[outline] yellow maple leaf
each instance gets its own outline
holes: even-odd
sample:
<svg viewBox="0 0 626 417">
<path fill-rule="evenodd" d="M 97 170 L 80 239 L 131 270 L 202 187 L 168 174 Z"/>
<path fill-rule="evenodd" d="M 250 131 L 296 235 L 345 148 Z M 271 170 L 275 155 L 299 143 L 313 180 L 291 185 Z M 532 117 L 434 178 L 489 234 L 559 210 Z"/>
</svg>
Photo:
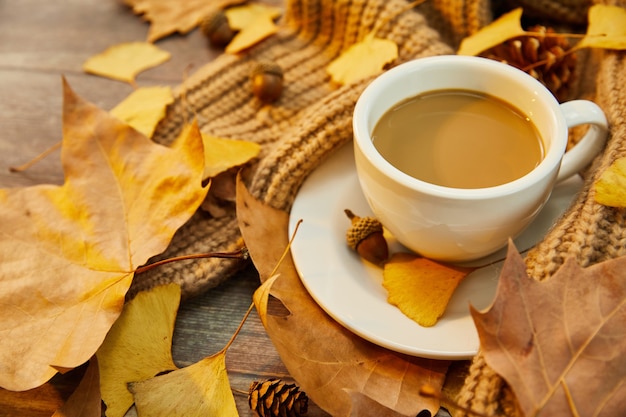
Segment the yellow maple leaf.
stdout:
<svg viewBox="0 0 626 417">
<path fill-rule="evenodd" d="M 148 42 L 129 42 L 112 46 L 106 49 L 106 50 L 87 59 L 83 66 L 84 71 L 97 75 L 131 83 L 133 84 L 137 74 L 150 68 L 157 66 L 170 59 L 170 53 Z"/>
<path fill-rule="evenodd" d="M 238 413 L 225 366 L 225 351 L 221 351 L 214 355 L 203 359 L 187 367 L 143 381 L 129 384 L 129 388 L 133 394 L 138 414 L 153 417 L 203 417 L 208 416 L 237 417 Z"/>
<path fill-rule="evenodd" d="M 12 390 L 26 390 L 43 384 L 60 369 L 71 369 L 87 361 L 96 351 L 120 313 L 136 268 L 165 250 L 177 230 L 190 218 L 206 197 L 207 189 L 201 186 L 204 167 L 203 147 L 199 130 L 195 128 L 178 138 L 170 148 L 156 144 L 107 112 L 81 99 L 64 83 L 62 162 L 66 181 L 62 186 L 45 185 L 0 190 L 0 306 L 0 386 Z"/>
<path fill-rule="evenodd" d="M 244 164 L 254 158 L 259 154 L 261 148 L 259 144 L 247 141 L 221 138 L 203 133 L 202 136 L 205 152 L 205 162 L 204 179 L 212 178 L 225 171 L 233 167 Z"/>
<path fill-rule="evenodd" d="M 577 48 L 588 47 L 623 50 L 626 49 L 626 11 L 623 7 L 602 5 L 594 5 L 589 8 L 588 15 L 588 24 L 587 31 L 584 37 L 576 46 Z"/>
<path fill-rule="evenodd" d="M 166 86 L 156 86 L 152 87 L 144 87 L 136 89 L 125 99 L 110 111 L 112 115 L 125 122 L 146 136 L 150 138 L 159 122 L 165 115 L 167 105 L 173 102 L 173 95 L 170 87 Z"/>
<path fill-rule="evenodd" d="M 375 75 L 381 72 L 386 64 L 390 63 L 396 59 L 398 55 L 398 51 L 397 44 L 390 40 L 375 37 L 375 32 L 370 32 L 363 40 L 352 45 L 327 66 L 327 71 L 330 75 L 333 82 L 342 85 L 349 84 L 364 78 Z"/>
<path fill-rule="evenodd" d="M 604 171 L 601 174 L 599 179 L 594 183 L 593 188 L 595 192 L 594 198 L 597 203 L 607 206 L 616 207 L 626 207 L 626 158 L 619 158 Z"/>
<path fill-rule="evenodd" d="M 281 15 L 281 9 L 253 3 L 245 5 L 229 8 L 224 12 L 232 29 L 239 31 L 226 47 L 224 52 L 235 54 L 256 44 L 277 32 L 278 28 L 273 21 Z"/>
<path fill-rule="evenodd" d="M 100 375 L 102 399 L 107 407 L 107 417 L 123 417 L 135 401 L 127 388 L 128 383 L 152 378 L 161 372 L 170 371 L 177 369 L 172 357 L 171 350 L 174 326 L 181 295 L 180 287 L 176 283 L 156 287 L 149 291 L 140 293 L 124 307 L 122 313 L 111 329 L 97 353 Z"/>
<path fill-rule="evenodd" d="M 457 52 L 458 55 L 466 55 L 475 56 L 488 49 L 504 42 L 512 38 L 522 35 L 526 33 L 521 25 L 522 8 L 516 8 L 500 17 L 474 34 L 463 39 Z"/>
<path fill-rule="evenodd" d="M 388 292 L 388 302 L 398 307 L 404 314 L 424 327 L 434 326 L 444 313 L 450 299 L 461 280 L 473 270 L 472 268 L 462 268 L 445 265 L 417 255 L 406 253 L 395 253 L 384 266 L 383 275 L 383 285 Z"/>
</svg>

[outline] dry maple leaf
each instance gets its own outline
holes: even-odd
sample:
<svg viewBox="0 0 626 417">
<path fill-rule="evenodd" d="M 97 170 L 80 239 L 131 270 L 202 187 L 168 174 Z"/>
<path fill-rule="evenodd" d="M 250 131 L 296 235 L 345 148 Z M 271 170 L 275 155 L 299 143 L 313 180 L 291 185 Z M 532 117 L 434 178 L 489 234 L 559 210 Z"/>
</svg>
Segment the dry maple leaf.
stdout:
<svg viewBox="0 0 626 417">
<path fill-rule="evenodd" d="M 388 302 L 396 306 L 407 316 L 422 326 L 428 327 L 433 326 L 444 313 L 449 301 L 459 284 L 474 268 L 463 268 L 446 265 L 411 253 L 396 253 L 384 264 L 383 279 L 383 285 L 388 293 Z"/>
<path fill-rule="evenodd" d="M 63 132 L 62 162 L 66 181 L 62 186 L 45 185 L 0 190 L 0 337 L 0 386 L 12 390 L 26 390 L 43 384 L 60 369 L 73 368 L 87 361 L 95 352 L 121 311 L 136 268 L 166 248 L 177 229 L 189 219 L 204 199 L 207 190 L 201 186 L 204 163 L 203 147 L 199 130 L 193 129 L 176 141 L 171 148 L 158 145 L 105 111 L 79 98 L 64 81 Z"/>
<path fill-rule="evenodd" d="M 232 417 L 238 417 L 236 405 L 228 378 L 225 363 L 225 349 L 212 356 L 203 359 L 187 367 L 143 381 L 129 384 L 129 388 L 133 393 L 138 414 L 153 417 L 204 417 L 209 416 Z"/>
<path fill-rule="evenodd" d="M 425 409 L 434 415 L 439 408 L 437 399 L 424 398 L 419 395 L 419 390 L 425 383 L 441 389 L 449 362 L 407 356 L 390 351 L 366 341 L 347 330 L 329 317 L 312 299 L 302 284 L 290 257 L 286 258 L 276 266 L 288 242 L 287 232 L 288 214 L 275 209 L 253 198 L 240 181 L 237 190 L 237 215 L 244 239 L 255 265 L 264 281 L 270 276 L 279 275 L 269 291 L 262 292 L 263 297 L 273 296 L 278 298 L 291 313 L 285 317 L 267 314 L 261 319 L 267 323 L 266 330 L 290 373 L 313 401 L 330 414 L 338 417 L 351 415 L 352 410 L 362 410 L 361 417 L 374 416 L 379 417 L 378 410 L 383 409 L 388 410 L 387 416 L 415 415 Z M 379 403 L 380 407 L 360 407 L 364 404 Z"/>
<path fill-rule="evenodd" d="M 171 54 L 148 42 L 129 42 L 111 46 L 104 51 L 89 58 L 83 65 L 83 70 L 89 73 L 122 81 L 134 84 L 136 75 L 150 68 L 157 66 L 170 59 Z"/>
<path fill-rule="evenodd" d="M 173 361 L 171 350 L 175 320 L 180 301 L 181 293 L 180 287 L 176 283 L 156 287 L 146 292 L 141 292 L 125 306 L 118 320 L 114 323 L 97 353 L 101 377 L 102 399 L 107 406 L 106 417 L 123 417 L 134 402 L 132 394 L 127 389 L 127 383 L 148 379 L 160 373 L 177 369 Z"/>
<path fill-rule="evenodd" d="M 96 357 L 90 359 L 89 364 L 78 386 L 63 406 L 54 413 L 52 417 L 100 417 L 102 414 L 98 365 Z"/>
<path fill-rule="evenodd" d="M 152 87 L 142 87 L 135 90 L 127 97 L 110 111 L 111 114 L 128 124 L 149 138 L 151 138 L 156 127 L 159 122 L 165 115 L 167 106 L 174 101 L 173 95 L 170 87 L 166 86 L 154 86 Z"/>
<path fill-rule="evenodd" d="M 626 319 L 626 257 L 611 260 L 583 269 L 572 258 L 568 259 L 552 277 L 541 283 L 529 278 L 522 257 L 511 244 L 503 267 L 494 303 L 484 314 L 472 308 L 472 315 L 476 324 L 485 358 L 488 364 L 509 383 L 525 416 L 619 416 L 626 415 Z"/>
</svg>

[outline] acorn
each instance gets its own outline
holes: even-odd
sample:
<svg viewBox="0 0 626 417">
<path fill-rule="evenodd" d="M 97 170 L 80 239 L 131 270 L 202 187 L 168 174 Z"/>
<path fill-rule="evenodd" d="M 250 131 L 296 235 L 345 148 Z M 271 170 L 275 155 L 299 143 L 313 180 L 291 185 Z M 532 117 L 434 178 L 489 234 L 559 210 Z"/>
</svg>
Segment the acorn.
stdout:
<svg viewBox="0 0 626 417">
<path fill-rule="evenodd" d="M 227 18 L 223 11 L 219 10 L 205 17 L 200 23 L 200 30 L 208 39 L 211 45 L 218 47 L 223 47 L 230 43 L 236 34 L 236 32 L 230 26 Z"/>
<path fill-rule="evenodd" d="M 346 231 L 346 237 L 349 247 L 353 249 L 364 259 L 372 263 L 380 266 L 386 262 L 389 256 L 388 244 L 383 235 L 383 227 L 379 220 L 373 217 L 359 217 L 346 208 L 344 211 L 352 223 L 350 228 Z"/>
<path fill-rule="evenodd" d="M 283 88 L 283 72 L 281 67 L 273 62 L 265 61 L 261 61 L 256 63 L 251 73 L 250 79 L 251 77 L 252 92 L 258 99 L 264 103 L 271 103 L 275 101 L 281 96 Z"/>
</svg>

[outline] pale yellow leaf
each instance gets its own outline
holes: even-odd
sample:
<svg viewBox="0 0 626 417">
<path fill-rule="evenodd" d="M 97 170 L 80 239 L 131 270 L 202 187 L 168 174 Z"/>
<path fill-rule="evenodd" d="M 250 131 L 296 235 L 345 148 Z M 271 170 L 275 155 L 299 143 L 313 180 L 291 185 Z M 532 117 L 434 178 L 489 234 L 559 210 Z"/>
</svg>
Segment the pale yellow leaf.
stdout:
<svg viewBox="0 0 626 417">
<path fill-rule="evenodd" d="M 249 25 L 240 31 L 225 48 L 225 52 L 233 54 L 240 52 L 258 43 L 268 37 L 274 34 L 278 31 L 278 28 L 272 20 L 268 18 L 259 18 L 261 19 L 256 19 Z"/>
<path fill-rule="evenodd" d="M 100 53 L 89 58 L 83 65 L 84 71 L 97 75 L 131 83 L 134 83 L 136 75 L 148 69 L 159 65 L 170 59 L 170 53 L 148 42 L 129 42 L 112 46 Z"/>
<path fill-rule="evenodd" d="M 599 179 L 594 183 L 593 188 L 595 192 L 594 200 L 598 203 L 606 206 L 617 207 L 626 207 L 626 157 L 618 159 L 602 173 Z"/>
<path fill-rule="evenodd" d="M 588 25 L 586 35 L 576 47 L 579 48 L 586 47 L 612 49 L 622 50 L 626 49 L 626 9 L 618 6 L 596 5 L 590 7 L 588 14 Z"/>
<path fill-rule="evenodd" d="M 204 179 L 211 178 L 229 169 L 246 163 L 258 155 L 261 148 L 259 144 L 247 141 L 221 138 L 203 133 L 202 136 L 205 152 L 205 164 Z"/>
<path fill-rule="evenodd" d="M 224 12 L 227 18 L 230 27 L 235 30 L 243 30 L 252 24 L 257 20 L 268 20 L 272 21 L 278 18 L 282 14 L 282 10 L 280 8 L 254 3 L 250 3 L 250 4 L 228 8 Z"/>
<path fill-rule="evenodd" d="M 500 17 L 474 34 L 463 39 L 457 52 L 458 55 L 466 55 L 475 56 L 488 49 L 515 37 L 520 36 L 526 33 L 521 26 L 521 19 L 523 8 L 516 8 Z"/>
<path fill-rule="evenodd" d="M 433 326 L 444 313 L 450 299 L 461 280 L 474 269 L 449 266 L 410 253 L 395 253 L 384 266 L 383 277 L 383 285 L 388 292 L 388 302 L 396 306 L 407 316 L 421 325 L 427 327 Z"/>
<path fill-rule="evenodd" d="M 122 313 L 111 329 L 97 353 L 100 372 L 102 398 L 107 407 L 107 417 L 123 417 L 134 402 L 132 394 L 127 389 L 127 383 L 151 378 L 161 372 L 177 369 L 172 359 L 171 348 L 174 325 L 180 300 L 181 290 L 175 283 L 156 287 L 150 291 L 140 293 L 126 305 Z"/>
<path fill-rule="evenodd" d="M 139 416 L 162 417 L 205 417 L 209 416 L 232 417 L 238 416 L 235 402 L 228 378 L 225 363 L 225 352 L 221 350 L 218 354 L 205 358 L 190 366 L 140 382 L 130 383 L 129 388 L 134 394 L 136 408 Z"/>
<path fill-rule="evenodd" d="M 112 115 L 125 122 L 146 136 L 150 138 L 159 122 L 165 115 L 167 105 L 173 102 L 173 95 L 170 87 L 166 86 L 156 86 L 152 87 L 143 87 L 135 90 L 123 101 L 110 111 Z"/>
<path fill-rule="evenodd" d="M 376 38 L 372 31 L 361 41 L 352 45 L 338 57 L 328 65 L 327 71 L 331 76 L 333 82 L 342 85 L 348 84 L 380 73 L 386 64 L 390 63 L 396 59 L 398 54 L 397 44 L 391 40 Z"/>
</svg>

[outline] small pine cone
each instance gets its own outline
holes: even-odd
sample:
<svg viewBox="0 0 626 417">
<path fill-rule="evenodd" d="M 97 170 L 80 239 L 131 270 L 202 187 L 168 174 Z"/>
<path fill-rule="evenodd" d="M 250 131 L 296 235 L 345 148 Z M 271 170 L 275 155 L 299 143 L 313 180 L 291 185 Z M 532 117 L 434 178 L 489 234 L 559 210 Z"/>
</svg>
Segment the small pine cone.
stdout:
<svg viewBox="0 0 626 417">
<path fill-rule="evenodd" d="M 261 417 L 299 417 L 307 414 L 308 402 L 307 394 L 303 392 L 294 384 L 287 384 L 279 379 L 272 378 L 264 381 L 254 381 L 251 385 L 249 390 L 248 401 L 250 408 L 256 412 Z"/>
<path fill-rule="evenodd" d="M 570 46 L 568 39 L 562 36 L 549 36 L 555 33 L 553 29 L 542 26 L 535 26 L 527 29 L 534 34 L 517 37 L 504 42 L 483 52 L 481 56 L 506 63 L 526 72 L 538 80 L 548 88 L 560 102 L 569 99 L 570 89 L 576 77 L 576 53 L 568 53 Z"/>
</svg>

